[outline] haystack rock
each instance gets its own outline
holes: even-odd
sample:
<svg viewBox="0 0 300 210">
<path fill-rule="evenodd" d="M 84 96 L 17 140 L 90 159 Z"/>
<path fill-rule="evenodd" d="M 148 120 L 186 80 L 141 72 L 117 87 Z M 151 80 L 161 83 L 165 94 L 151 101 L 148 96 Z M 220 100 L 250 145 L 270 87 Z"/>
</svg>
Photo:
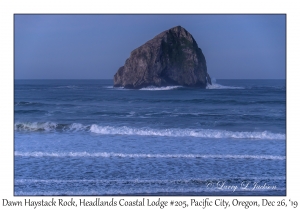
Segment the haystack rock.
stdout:
<svg viewBox="0 0 300 210">
<path fill-rule="evenodd" d="M 154 86 L 158 87 L 179 85 L 180 86 L 206 88 L 207 84 L 211 84 L 210 77 L 207 72 L 206 61 L 201 49 L 198 46 L 192 35 L 181 26 L 177 26 L 161 33 L 150 40 L 143 45 L 132 51 L 130 56 L 126 61 L 124 66 L 120 67 L 116 74 L 114 76 L 114 87 L 121 87 L 133 89 L 138 89 L 149 86 Z"/>
</svg>

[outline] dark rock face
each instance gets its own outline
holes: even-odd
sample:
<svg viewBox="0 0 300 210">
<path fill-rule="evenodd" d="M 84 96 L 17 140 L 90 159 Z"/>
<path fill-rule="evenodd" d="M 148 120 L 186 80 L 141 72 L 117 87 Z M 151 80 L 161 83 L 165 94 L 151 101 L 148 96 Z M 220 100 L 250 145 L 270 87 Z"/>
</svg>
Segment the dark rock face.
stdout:
<svg viewBox="0 0 300 210">
<path fill-rule="evenodd" d="M 161 86 L 178 85 L 192 87 L 206 88 L 207 83 L 211 84 L 210 78 L 207 72 L 206 61 L 203 53 L 190 33 L 180 26 L 177 26 L 161 33 L 138 48 L 132 51 L 130 56 L 126 61 L 124 66 L 120 67 L 116 74 L 114 76 L 114 87 L 120 87 L 137 89 L 149 86 L 155 86 L 159 87 Z"/>
</svg>

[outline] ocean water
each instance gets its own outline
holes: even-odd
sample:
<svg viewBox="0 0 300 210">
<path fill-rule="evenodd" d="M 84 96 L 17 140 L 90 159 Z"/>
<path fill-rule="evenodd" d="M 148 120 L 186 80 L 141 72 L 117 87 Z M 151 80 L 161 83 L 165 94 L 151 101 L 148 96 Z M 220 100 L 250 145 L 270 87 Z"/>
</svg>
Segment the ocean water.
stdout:
<svg viewBox="0 0 300 210">
<path fill-rule="evenodd" d="M 150 87 L 139 90 L 128 90 L 120 88 L 113 88 L 113 80 L 14 80 L 14 195 L 225 195 L 286 195 L 286 80 L 217 80 L 206 89 L 197 89 L 178 86 L 158 88 Z"/>
</svg>

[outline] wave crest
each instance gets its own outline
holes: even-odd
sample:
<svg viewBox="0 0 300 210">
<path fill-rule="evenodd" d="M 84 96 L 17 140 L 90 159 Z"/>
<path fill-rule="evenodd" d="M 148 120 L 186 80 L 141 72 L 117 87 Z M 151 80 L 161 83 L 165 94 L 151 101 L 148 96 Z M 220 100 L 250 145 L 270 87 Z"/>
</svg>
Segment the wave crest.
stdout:
<svg viewBox="0 0 300 210">
<path fill-rule="evenodd" d="M 191 137 L 212 138 L 225 138 L 246 139 L 244 138 L 251 139 L 285 139 L 285 134 L 280 134 L 272 133 L 267 131 L 259 132 L 236 132 L 223 130 L 201 129 L 162 129 L 140 128 L 132 128 L 125 126 L 120 127 L 104 126 L 100 126 L 93 124 L 90 128 L 90 132 L 100 134 L 124 135 L 130 135 L 153 136 L 158 136 L 181 137 L 185 137 L 187 136 Z"/>
<path fill-rule="evenodd" d="M 286 137 L 285 134 L 277 133 L 273 133 L 268 131 L 256 132 L 234 131 L 221 130 L 205 129 L 188 129 L 172 128 L 164 129 L 142 128 L 138 128 L 123 126 L 102 126 L 94 124 L 90 125 L 84 125 L 80 123 L 64 124 L 59 124 L 52 122 L 34 122 L 32 123 L 28 122 L 26 123 L 15 123 L 14 128 L 16 131 L 35 132 L 89 132 L 101 135 L 127 135 L 150 136 L 155 136 L 178 137 L 187 137 L 210 138 L 215 138 L 219 139 L 222 138 L 245 139 L 256 139 L 279 140 L 285 140 Z"/>
<path fill-rule="evenodd" d="M 33 132 L 40 131 L 44 131 L 48 132 L 53 131 L 81 131 L 88 130 L 90 126 L 86 125 L 86 126 L 79 123 L 65 124 L 59 124 L 52 122 L 27 122 L 23 123 L 17 122 L 19 123 L 15 123 L 14 128 L 15 130 L 20 131 L 29 131 Z"/>
<path fill-rule="evenodd" d="M 212 155 L 190 154 L 137 154 L 115 153 L 99 152 L 94 153 L 82 152 L 67 152 L 69 153 L 64 152 L 60 153 L 38 152 L 22 152 L 16 151 L 14 156 L 29 157 L 55 157 L 59 158 L 68 157 L 87 157 L 110 158 L 188 158 L 195 159 L 193 158 L 210 159 L 254 159 L 277 160 L 284 160 L 287 158 L 284 156 L 262 155 Z"/>
<path fill-rule="evenodd" d="M 47 122 L 41 123 L 37 122 L 33 122 L 31 123 L 15 123 L 14 128 L 15 130 L 24 131 L 52 131 L 56 129 L 57 128 L 57 124 L 53 122 Z"/>
<path fill-rule="evenodd" d="M 156 91 L 165 90 L 171 90 L 180 88 L 183 86 L 170 86 L 160 87 L 150 86 L 149 87 L 141 88 L 140 90 Z"/>
<path fill-rule="evenodd" d="M 212 82 L 211 86 L 209 83 L 206 88 L 207 89 L 246 89 L 242 87 L 228 86 L 224 86 L 216 83 L 216 79 L 213 78 L 211 81 Z"/>
</svg>

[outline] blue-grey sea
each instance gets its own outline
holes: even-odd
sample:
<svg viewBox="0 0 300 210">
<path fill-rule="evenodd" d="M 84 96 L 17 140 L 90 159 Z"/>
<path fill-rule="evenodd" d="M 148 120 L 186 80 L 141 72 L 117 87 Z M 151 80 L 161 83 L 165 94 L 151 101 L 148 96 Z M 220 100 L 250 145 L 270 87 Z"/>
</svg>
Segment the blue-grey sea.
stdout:
<svg viewBox="0 0 300 210">
<path fill-rule="evenodd" d="M 202 89 L 173 86 L 159 88 L 151 87 L 135 90 L 129 90 L 121 88 L 113 88 L 113 80 L 15 80 L 14 85 L 14 195 L 198 195 L 286 195 L 286 80 L 216 80 L 206 89 Z"/>
</svg>

